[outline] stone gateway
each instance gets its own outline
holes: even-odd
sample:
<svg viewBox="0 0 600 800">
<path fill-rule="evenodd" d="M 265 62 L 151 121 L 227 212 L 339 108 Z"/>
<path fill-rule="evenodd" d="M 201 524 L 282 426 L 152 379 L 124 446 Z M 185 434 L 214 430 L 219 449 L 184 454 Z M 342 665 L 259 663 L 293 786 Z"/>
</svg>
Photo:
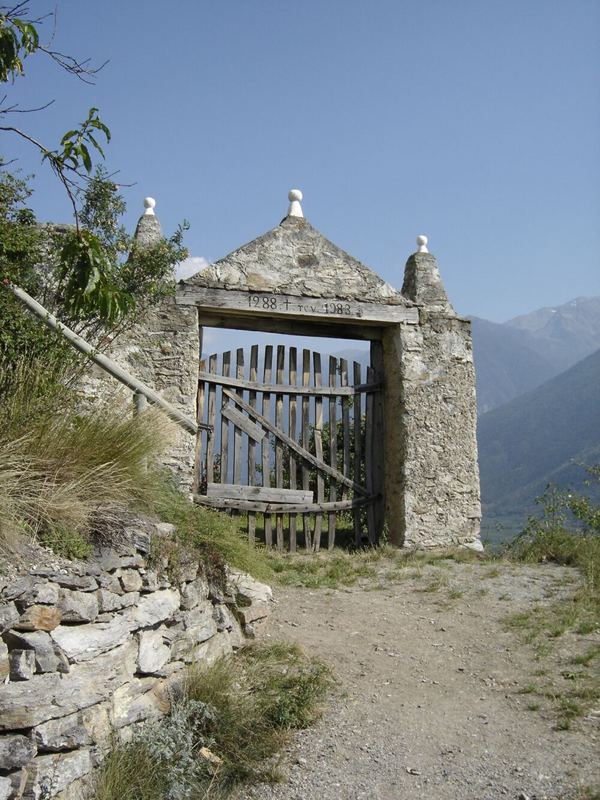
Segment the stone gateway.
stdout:
<svg viewBox="0 0 600 800">
<path fill-rule="evenodd" d="M 395 545 L 413 548 L 457 544 L 479 547 L 480 501 L 476 435 L 476 397 L 470 322 L 457 316 L 445 292 L 435 257 L 428 252 L 426 236 L 417 237 L 418 250 L 407 261 L 401 291 L 328 240 L 303 217 L 301 191 L 291 190 L 289 213 L 278 226 L 178 284 L 176 297 L 146 316 L 114 350 L 113 356 L 187 414 L 201 414 L 211 429 L 199 433 L 197 442 L 183 431 L 169 458 L 183 486 L 193 491 L 198 501 L 212 506 L 247 510 L 251 537 L 255 536 L 256 514 L 263 514 L 265 541 L 272 543 L 271 514 L 275 514 L 278 546 L 296 547 L 296 530 L 307 548 L 319 549 L 322 526 L 332 547 L 335 540 L 335 513 L 354 514 L 355 543 L 374 542 L 383 534 Z M 334 358 L 322 377 L 320 355 L 306 349 L 298 360 L 295 347 L 279 347 L 271 370 L 272 347 L 258 355 L 255 347 L 245 359 L 240 349 L 233 364 L 229 352 L 199 364 L 203 325 L 302 336 L 320 336 L 369 340 L 371 360 L 366 376 Z M 135 231 L 139 243 L 152 242 L 161 231 L 151 200 Z M 284 518 L 290 535 L 282 533 Z"/>
</svg>

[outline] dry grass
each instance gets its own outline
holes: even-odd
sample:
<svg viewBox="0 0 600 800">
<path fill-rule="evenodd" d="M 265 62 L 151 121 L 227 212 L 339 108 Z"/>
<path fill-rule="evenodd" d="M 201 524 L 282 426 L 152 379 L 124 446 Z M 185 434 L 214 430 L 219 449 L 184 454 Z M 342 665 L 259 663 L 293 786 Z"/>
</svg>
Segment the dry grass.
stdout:
<svg viewBox="0 0 600 800">
<path fill-rule="evenodd" d="M 305 727 L 319 716 L 323 699 L 332 682 L 328 668 L 320 661 L 306 657 L 296 645 L 272 643 L 246 647 L 235 656 L 219 659 L 212 667 L 190 671 L 169 717 L 155 724 L 145 726 L 132 742 L 115 746 L 97 774 L 93 800 L 177 800 L 226 797 L 241 783 L 277 780 L 279 758 L 292 730 Z M 201 754 L 202 748 L 208 748 L 212 760 L 207 761 Z"/>
<path fill-rule="evenodd" d="M 370 584 L 372 588 L 384 588 L 387 584 L 420 577 L 424 568 L 429 567 L 442 569 L 448 566 L 451 561 L 477 563 L 488 558 L 469 550 L 458 548 L 441 548 L 429 551 L 404 551 L 384 543 L 379 547 L 349 552 L 336 548 L 332 551 L 322 551 L 318 553 L 301 553 L 291 554 L 269 551 L 266 556 L 278 584 L 309 588 L 327 588 L 332 589 L 351 586 L 357 583 Z M 445 574 L 436 577 L 429 591 L 435 591 L 447 585 L 448 579 Z"/>
<path fill-rule="evenodd" d="M 100 404 L 91 412 L 80 412 L 75 395 L 59 389 L 49 395 L 37 394 L 34 374 L 29 381 L 17 382 L 10 397 L 4 396 L 0 408 L 0 539 L 6 547 L 21 534 L 44 537 L 59 550 L 62 539 L 73 541 L 85 534 L 92 513 L 101 504 L 118 508 L 148 502 L 150 498 L 146 468 L 161 451 L 172 434 L 172 427 L 160 412 L 151 410 L 139 417 L 132 417 L 130 406 L 114 401 Z"/>
<path fill-rule="evenodd" d="M 518 631 L 525 642 L 532 645 L 538 660 L 551 659 L 555 666 L 545 685 L 537 692 L 550 700 L 557 714 L 557 728 L 568 730 L 576 719 L 585 715 L 600 699 L 600 645 L 590 640 L 590 634 L 600 631 L 600 535 L 596 532 L 568 531 L 562 525 L 532 528 L 517 539 L 508 554 L 511 558 L 531 563 L 549 561 L 578 568 L 582 577 L 581 585 L 576 588 L 572 596 L 550 604 L 536 604 L 526 611 L 513 615 L 506 620 L 507 626 Z M 568 656 L 561 655 L 563 649 L 554 645 L 564 637 L 569 638 Z"/>
</svg>

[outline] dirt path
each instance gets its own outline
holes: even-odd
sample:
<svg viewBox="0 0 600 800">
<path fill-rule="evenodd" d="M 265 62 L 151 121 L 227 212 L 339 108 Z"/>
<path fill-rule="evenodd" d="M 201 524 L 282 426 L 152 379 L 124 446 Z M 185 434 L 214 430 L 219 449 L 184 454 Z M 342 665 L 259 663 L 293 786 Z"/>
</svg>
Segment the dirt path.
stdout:
<svg viewBox="0 0 600 800">
<path fill-rule="evenodd" d="M 485 565 L 445 562 L 443 568 L 427 567 L 421 574 L 375 591 L 373 582 L 343 590 L 277 589 L 277 607 L 265 633 L 272 638 L 297 640 L 309 653 L 321 656 L 332 666 L 341 685 L 323 719 L 315 728 L 298 733 L 285 765 L 286 784 L 253 787 L 244 797 L 278 800 L 403 800 L 476 800 L 571 797 L 579 786 L 600 784 L 600 731 L 594 714 L 565 731 L 554 730 L 555 718 L 549 708 L 531 710 L 531 696 L 520 692 L 540 669 L 531 648 L 519 642 L 516 631 L 505 631 L 502 621 L 507 615 L 572 592 L 570 571 L 552 566 L 490 568 Z"/>
</svg>

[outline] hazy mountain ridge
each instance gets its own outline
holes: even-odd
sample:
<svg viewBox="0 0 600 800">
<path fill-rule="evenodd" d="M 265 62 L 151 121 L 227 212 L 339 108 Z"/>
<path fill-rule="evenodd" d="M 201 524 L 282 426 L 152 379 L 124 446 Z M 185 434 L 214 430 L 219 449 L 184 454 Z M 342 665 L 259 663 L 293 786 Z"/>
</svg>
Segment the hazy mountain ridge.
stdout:
<svg viewBox="0 0 600 800">
<path fill-rule="evenodd" d="M 524 521 L 535 500 L 549 483 L 581 489 L 586 476 L 582 465 L 600 463 L 600 349 L 569 369 L 522 396 L 481 416 L 478 425 L 479 458 L 483 504 L 486 516 L 518 515 Z"/>
<path fill-rule="evenodd" d="M 472 324 L 474 357 L 476 370 L 478 411 L 481 414 L 505 403 L 539 385 L 561 371 L 549 360 L 538 353 L 535 340 L 527 331 L 514 330 L 504 325 L 473 317 Z"/>
<path fill-rule="evenodd" d="M 560 306 L 551 308 L 546 307 L 525 315 L 518 316 L 503 324 L 507 327 L 529 333 L 528 345 L 562 369 L 566 369 L 600 347 L 600 297 L 579 297 Z"/>
<path fill-rule="evenodd" d="M 482 414 L 506 403 L 557 375 L 600 348 L 600 297 L 578 298 L 555 308 L 542 308 L 502 323 L 494 323 L 476 317 L 472 317 L 474 355 L 477 374 L 478 411 Z"/>
</svg>

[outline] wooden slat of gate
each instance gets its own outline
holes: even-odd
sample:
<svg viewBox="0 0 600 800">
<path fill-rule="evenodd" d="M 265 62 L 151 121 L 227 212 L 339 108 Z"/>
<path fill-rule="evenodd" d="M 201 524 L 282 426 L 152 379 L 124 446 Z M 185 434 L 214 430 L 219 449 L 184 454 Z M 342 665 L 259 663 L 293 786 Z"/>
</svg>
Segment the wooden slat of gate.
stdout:
<svg viewBox="0 0 600 800">
<path fill-rule="evenodd" d="M 252 486 L 237 484 L 207 483 L 207 496 L 219 498 L 256 500 L 265 503 L 276 503 L 313 504 L 313 494 L 310 490 L 306 491 L 299 489 L 274 488 L 270 487 Z"/>
<path fill-rule="evenodd" d="M 220 460 L 221 474 L 221 482 L 228 483 L 229 451 L 229 422 L 225 417 L 221 417 L 221 456 Z M 231 352 L 227 351 L 223 353 L 222 372 L 223 376 L 227 377 L 230 375 L 231 361 Z M 223 400 L 222 405 L 226 405 L 227 401 L 223 395 Z"/>
<path fill-rule="evenodd" d="M 226 508 L 240 510 L 252 509 L 259 512 L 270 513 L 287 513 L 291 511 L 295 513 L 316 513 L 320 511 L 327 513 L 331 511 L 350 510 L 357 506 L 365 506 L 372 502 L 372 498 L 361 498 L 350 500 L 340 500 L 333 503 L 326 502 L 322 504 L 312 503 L 289 503 L 263 502 L 245 499 L 237 499 L 199 495 L 195 495 L 194 499 L 199 504 L 217 508 Z"/>
<path fill-rule="evenodd" d="M 367 394 L 366 401 L 366 419 L 365 452 L 366 486 L 369 495 L 373 495 L 373 460 L 374 438 L 373 413 L 374 409 L 374 399 L 372 394 Z M 369 543 L 374 545 L 376 536 L 375 534 L 376 526 L 374 505 L 371 503 L 367 508 L 368 534 Z M 373 379 L 374 371 L 371 367 L 367 367 L 367 380 Z"/>
<path fill-rule="evenodd" d="M 343 449 L 342 464 L 342 472 L 347 478 L 350 473 L 350 404 L 347 398 L 342 397 L 340 401 L 342 406 Z M 348 363 L 346 359 L 340 359 L 340 378 L 342 387 L 348 387 Z M 347 486 L 342 486 L 342 499 L 347 499 L 349 495 L 349 491 Z"/>
<path fill-rule="evenodd" d="M 280 439 L 276 439 L 275 446 L 275 466 L 276 488 L 283 489 L 283 447 Z M 278 345 L 277 350 L 276 382 L 280 387 L 283 383 L 284 375 L 285 345 Z M 283 394 L 277 393 L 275 396 L 275 424 L 278 429 L 283 430 Z M 279 513 L 276 517 L 276 541 L 278 550 L 283 550 L 283 516 Z"/>
<path fill-rule="evenodd" d="M 289 398 L 289 405 L 288 432 L 290 437 L 295 441 L 297 434 L 297 395 L 291 394 Z M 297 349 L 294 347 L 289 347 L 289 360 L 288 379 L 291 386 L 296 385 L 297 379 Z M 290 552 L 296 552 L 297 544 L 297 517 L 294 513 L 289 515 L 289 548 Z M 289 467 L 290 489 L 295 489 L 297 485 L 296 459 L 290 450 L 289 461 Z"/>
<path fill-rule="evenodd" d="M 373 476 L 372 493 L 379 496 L 374 507 L 374 522 L 375 526 L 373 544 L 377 543 L 384 524 L 384 484 L 385 480 L 384 449 L 380 444 L 384 442 L 384 417 L 383 394 L 380 392 L 373 395 L 373 460 L 372 464 Z M 371 362 L 374 372 L 374 380 L 382 380 L 384 375 L 383 360 L 383 350 L 382 343 L 374 341 L 371 345 Z"/>
<path fill-rule="evenodd" d="M 362 446 L 361 423 L 362 411 L 361 409 L 362 397 L 359 393 L 354 396 L 353 409 L 354 457 L 354 478 L 355 482 L 361 482 Z M 360 546 L 362 533 L 361 528 L 361 509 L 355 506 L 353 515 L 354 517 L 354 537 L 356 546 Z M 361 364 L 355 361 L 353 367 L 353 380 L 355 385 L 360 384 L 361 378 Z"/>
<path fill-rule="evenodd" d="M 302 446 L 305 450 L 309 450 L 310 436 L 310 397 L 302 395 Z M 310 378 L 310 351 L 303 348 L 302 386 L 309 386 Z M 311 523 L 310 515 L 306 514 L 303 517 L 303 527 L 305 542 L 305 546 L 307 550 L 312 550 L 312 539 L 310 527 Z M 302 467 L 302 489 L 308 489 L 310 480 L 310 472 L 307 465 L 303 460 Z"/>
<path fill-rule="evenodd" d="M 280 438 L 282 442 L 295 452 L 306 462 L 334 478 L 335 482 L 343 485 L 347 485 L 351 487 L 362 496 L 366 496 L 367 492 L 364 487 L 353 482 L 351 478 L 346 478 L 339 470 L 320 460 L 295 442 L 286 434 L 280 430 L 266 417 L 257 412 L 253 412 L 250 405 L 229 390 L 224 388 L 222 394 L 231 399 L 244 410 L 257 422 L 276 437 Z"/>
<path fill-rule="evenodd" d="M 270 438 L 266 435 L 261 444 L 262 476 L 262 485 L 266 487 L 270 485 Z M 271 378 L 273 347 L 266 344 L 264 356 L 263 383 L 267 384 L 271 384 Z M 265 512 L 264 518 L 265 545 L 270 548 L 273 544 L 272 535 L 271 515 Z M 270 393 L 264 392 L 262 400 L 262 413 L 264 417 L 269 417 L 270 413 Z"/>
<path fill-rule="evenodd" d="M 321 397 L 316 396 L 315 401 L 315 426 L 314 430 L 315 454 L 319 460 L 323 460 L 323 444 L 322 440 L 323 422 L 323 402 Z M 315 517 L 314 540 L 314 550 L 318 552 L 320 547 L 322 533 L 323 517 L 323 513 L 317 513 Z M 316 352 L 313 355 L 313 361 L 314 383 L 315 387 L 320 387 L 322 383 L 321 354 Z M 324 503 L 324 480 L 321 471 L 317 470 L 317 503 Z"/>
<path fill-rule="evenodd" d="M 316 388 L 312 386 L 305 387 L 301 385 L 294 386 L 286 385 L 280 387 L 284 394 L 290 394 L 294 393 L 299 395 L 316 396 L 323 396 L 328 397 L 334 395 L 339 397 L 342 396 L 352 397 L 357 393 L 378 390 L 381 386 L 381 382 L 376 382 L 372 384 L 362 384 L 355 386 L 342 387 L 338 386 L 331 388 L 327 386 Z M 238 380 L 232 377 L 224 378 L 223 376 L 215 375 L 203 371 L 199 371 L 199 380 L 206 380 L 215 384 L 230 387 L 247 389 L 252 388 L 258 392 L 271 391 L 273 385 L 256 382 L 251 388 L 247 380 Z"/>
<path fill-rule="evenodd" d="M 251 439 L 249 439 L 248 448 L 248 482 L 251 486 L 255 485 L 256 469 L 256 443 Z M 250 363 L 249 378 L 251 382 L 257 380 L 258 357 L 258 345 L 252 345 L 250 355 Z M 256 520 L 256 514 L 251 511 L 248 514 L 248 536 L 251 544 L 255 544 Z M 249 391 L 249 403 L 251 407 L 255 409 L 257 404 L 257 393 L 254 391 Z"/>
<path fill-rule="evenodd" d="M 234 425 L 234 450 L 233 481 L 234 484 L 240 484 L 242 471 L 242 430 L 236 425 Z M 236 352 L 236 379 L 243 379 L 244 375 L 244 352 L 243 348 L 238 348 Z M 237 391 L 238 396 L 243 397 L 242 389 Z"/>
<path fill-rule="evenodd" d="M 214 456 L 215 434 L 216 398 L 216 385 L 209 384 L 208 390 L 207 423 L 213 427 L 207 433 L 206 460 L 206 478 L 207 482 L 214 482 Z M 217 367 L 217 355 L 214 354 L 209 357 L 209 372 L 216 373 Z"/>
<path fill-rule="evenodd" d="M 329 458 L 329 463 L 332 468 L 337 469 L 337 398 L 331 397 L 329 401 Z M 328 548 L 332 549 L 335 543 L 336 513 L 330 513 L 328 520 Z M 337 370 L 337 359 L 330 355 L 329 362 L 329 386 L 336 386 Z M 330 484 L 329 501 L 333 502 L 337 500 L 337 482 L 331 477 Z"/>
<path fill-rule="evenodd" d="M 266 432 L 259 426 L 254 423 L 234 406 L 224 406 L 221 411 L 222 415 L 226 417 L 241 432 L 247 434 L 249 439 L 260 443 Z M 238 468 L 241 472 L 241 463 Z"/>
<path fill-rule="evenodd" d="M 193 479 L 193 493 L 198 493 L 200 487 L 202 467 L 200 459 L 203 451 L 203 431 L 199 428 L 196 436 L 195 453 L 195 459 L 194 461 L 195 467 Z M 196 407 L 196 418 L 198 423 L 204 422 L 204 413 L 206 397 L 206 382 L 199 382 L 198 389 Z M 203 372 L 205 368 L 205 360 L 200 361 L 200 368 Z"/>
</svg>

